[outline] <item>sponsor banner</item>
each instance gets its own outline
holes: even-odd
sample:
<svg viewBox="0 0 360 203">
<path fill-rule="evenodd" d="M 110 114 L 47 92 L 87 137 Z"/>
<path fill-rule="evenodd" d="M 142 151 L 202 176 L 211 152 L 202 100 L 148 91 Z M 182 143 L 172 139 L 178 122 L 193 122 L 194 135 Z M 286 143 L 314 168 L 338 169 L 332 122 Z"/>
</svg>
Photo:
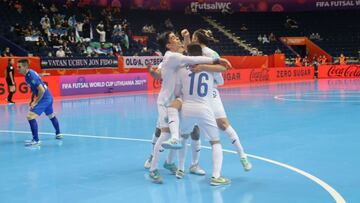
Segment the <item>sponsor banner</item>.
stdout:
<svg viewBox="0 0 360 203">
<path fill-rule="evenodd" d="M 163 58 L 164 57 L 158 56 L 132 56 L 128 57 L 123 57 L 124 63 L 123 67 L 126 69 L 127 68 L 146 68 L 146 64 L 149 63 L 153 64 L 153 66 L 157 66 L 162 62 Z"/>
<path fill-rule="evenodd" d="M 41 60 L 41 69 L 45 70 L 50 69 L 82 69 L 101 68 L 118 68 L 118 61 L 117 57 L 73 57 L 69 58 L 49 57 L 42 57 Z"/>
<path fill-rule="evenodd" d="M 146 73 L 131 73 L 127 74 L 115 74 L 93 75 L 88 75 L 66 76 L 60 76 L 60 92 L 61 96 L 77 95 L 102 93 L 121 92 L 147 90 L 147 84 L 148 82 Z"/>
<path fill-rule="evenodd" d="M 252 69 L 233 69 L 226 71 L 223 75 L 225 83 L 225 86 L 238 85 L 236 84 L 253 83 L 262 82 L 279 81 L 300 80 L 309 79 L 313 79 L 314 75 L 314 67 L 300 67 L 292 68 L 288 67 L 286 68 L 274 68 Z"/>
<path fill-rule="evenodd" d="M 31 92 L 30 88 L 25 81 L 25 77 L 15 77 L 16 87 L 16 92 L 13 96 L 15 103 L 17 99 L 29 99 L 29 102 L 31 97 Z M 43 76 L 41 78 L 48 87 L 53 97 L 57 97 L 60 96 L 59 85 L 59 77 L 57 76 Z M 0 81 L 0 100 L 4 101 L 6 97 L 7 99 L 8 91 L 8 87 L 6 82 L 5 79 L 1 78 Z"/>
<path fill-rule="evenodd" d="M 351 64 L 347 65 L 319 65 L 318 70 L 318 78 L 360 78 L 360 64 Z"/>
</svg>

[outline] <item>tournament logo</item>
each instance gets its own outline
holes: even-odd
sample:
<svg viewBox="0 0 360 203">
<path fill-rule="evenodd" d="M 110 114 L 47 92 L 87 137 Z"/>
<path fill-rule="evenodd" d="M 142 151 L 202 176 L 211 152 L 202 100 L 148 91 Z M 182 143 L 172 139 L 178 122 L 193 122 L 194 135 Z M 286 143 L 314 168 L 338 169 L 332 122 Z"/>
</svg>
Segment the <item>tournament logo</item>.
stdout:
<svg viewBox="0 0 360 203">
<path fill-rule="evenodd" d="M 153 88 L 156 89 L 160 89 L 161 88 L 162 80 L 163 79 L 153 79 Z"/>
</svg>

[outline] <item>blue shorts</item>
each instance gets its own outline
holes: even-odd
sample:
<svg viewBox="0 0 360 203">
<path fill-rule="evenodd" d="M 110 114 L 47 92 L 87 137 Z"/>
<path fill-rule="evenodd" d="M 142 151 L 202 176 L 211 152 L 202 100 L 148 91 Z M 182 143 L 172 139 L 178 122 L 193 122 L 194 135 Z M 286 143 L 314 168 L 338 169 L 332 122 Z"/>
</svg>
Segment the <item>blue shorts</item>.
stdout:
<svg viewBox="0 0 360 203">
<path fill-rule="evenodd" d="M 46 115 L 49 115 L 53 113 L 53 99 L 51 98 L 42 98 L 39 103 L 32 109 L 30 111 L 38 115 L 39 117 L 44 111 Z"/>
</svg>

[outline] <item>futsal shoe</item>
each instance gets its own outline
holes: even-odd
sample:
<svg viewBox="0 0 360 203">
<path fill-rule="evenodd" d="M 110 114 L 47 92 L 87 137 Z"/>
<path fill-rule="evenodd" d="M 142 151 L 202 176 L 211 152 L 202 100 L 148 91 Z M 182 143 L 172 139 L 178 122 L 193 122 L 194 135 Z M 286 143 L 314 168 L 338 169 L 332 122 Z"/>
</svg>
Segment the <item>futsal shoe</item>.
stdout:
<svg viewBox="0 0 360 203">
<path fill-rule="evenodd" d="M 164 165 L 162 166 L 166 169 L 169 170 L 172 174 L 176 174 L 177 169 L 177 165 L 176 167 L 175 163 L 170 163 L 170 164 L 165 161 Z"/>
<path fill-rule="evenodd" d="M 190 173 L 193 174 L 202 176 L 206 174 L 206 172 L 198 165 L 200 164 L 193 164 L 195 165 L 191 165 L 189 169 Z"/>
<path fill-rule="evenodd" d="M 55 139 L 56 139 L 60 140 L 64 138 L 65 137 L 61 134 L 57 134 L 55 137 Z"/>
<path fill-rule="evenodd" d="M 152 182 L 158 184 L 162 184 L 163 182 L 162 178 L 159 173 L 158 170 L 153 170 L 155 171 L 150 171 L 149 174 L 149 178 L 151 178 Z"/>
<path fill-rule="evenodd" d="M 168 149 L 181 149 L 183 147 L 180 141 L 181 140 L 179 140 L 175 138 L 172 138 L 168 140 L 163 142 L 161 145 L 163 148 Z"/>
<path fill-rule="evenodd" d="M 247 157 L 243 157 L 239 160 L 241 160 L 241 164 L 243 165 L 244 170 L 248 172 L 249 171 L 252 169 L 252 164 L 249 162 Z"/>
<path fill-rule="evenodd" d="M 211 179 L 210 185 L 214 186 L 229 185 L 231 182 L 231 180 L 220 176 L 220 177 L 217 178 L 213 177 Z"/>
<path fill-rule="evenodd" d="M 34 139 L 32 140 L 26 140 L 25 142 L 25 146 L 28 147 L 37 147 L 41 145 L 41 141 L 35 141 Z"/>
<path fill-rule="evenodd" d="M 183 171 L 179 169 L 178 171 L 177 169 L 175 176 L 177 177 L 175 178 L 182 179 L 183 179 L 185 174 L 184 171 Z"/>
<path fill-rule="evenodd" d="M 150 157 L 145 161 L 144 166 L 145 169 L 150 169 L 153 156 L 151 154 Z"/>
</svg>

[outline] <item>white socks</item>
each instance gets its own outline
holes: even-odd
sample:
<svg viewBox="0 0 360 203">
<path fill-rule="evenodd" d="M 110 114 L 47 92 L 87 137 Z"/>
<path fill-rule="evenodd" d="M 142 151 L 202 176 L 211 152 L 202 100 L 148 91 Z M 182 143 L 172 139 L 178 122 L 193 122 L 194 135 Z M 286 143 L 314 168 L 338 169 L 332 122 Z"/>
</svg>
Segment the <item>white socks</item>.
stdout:
<svg viewBox="0 0 360 203">
<path fill-rule="evenodd" d="M 235 146 L 236 150 L 240 156 L 241 158 L 246 157 L 246 153 L 245 155 L 244 150 L 240 142 L 240 140 L 237 134 L 230 124 L 227 129 L 224 131 L 228 136 L 230 138 L 231 142 Z"/>
<path fill-rule="evenodd" d="M 200 139 L 198 140 L 191 140 L 192 156 L 192 161 L 191 165 L 194 165 L 199 163 L 199 159 L 200 155 L 201 144 Z"/>
<path fill-rule="evenodd" d="M 169 139 L 171 134 L 162 132 L 160 136 L 155 145 L 153 152 L 153 158 L 151 164 L 150 171 L 153 171 L 157 169 L 158 168 L 157 165 L 160 158 L 160 152 L 163 152 L 164 150 L 161 146 L 162 142 Z"/>
<path fill-rule="evenodd" d="M 174 139 L 175 137 L 178 141 L 179 139 L 179 113 L 177 109 L 172 107 L 168 107 L 167 109 L 168 117 L 168 122 L 171 134 L 171 138 Z"/>
<path fill-rule="evenodd" d="M 217 143 L 212 145 L 213 161 L 213 172 L 212 176 L 216 178 L 220 177 L 221 175 L 221 171 L 223 158 L 222 145 L 219 143 Z"/>
<path fill-rule="evenodd" d="M 183 146 L 183 148 L 178 150 L 178 156 L 179 162 L 178 169 L 184 171 L 185 171 L 185 161 L 186 157 L 187 145 L 186 146 L 187 139 L 182 139 L 181 142 Z"/>
</svg>

